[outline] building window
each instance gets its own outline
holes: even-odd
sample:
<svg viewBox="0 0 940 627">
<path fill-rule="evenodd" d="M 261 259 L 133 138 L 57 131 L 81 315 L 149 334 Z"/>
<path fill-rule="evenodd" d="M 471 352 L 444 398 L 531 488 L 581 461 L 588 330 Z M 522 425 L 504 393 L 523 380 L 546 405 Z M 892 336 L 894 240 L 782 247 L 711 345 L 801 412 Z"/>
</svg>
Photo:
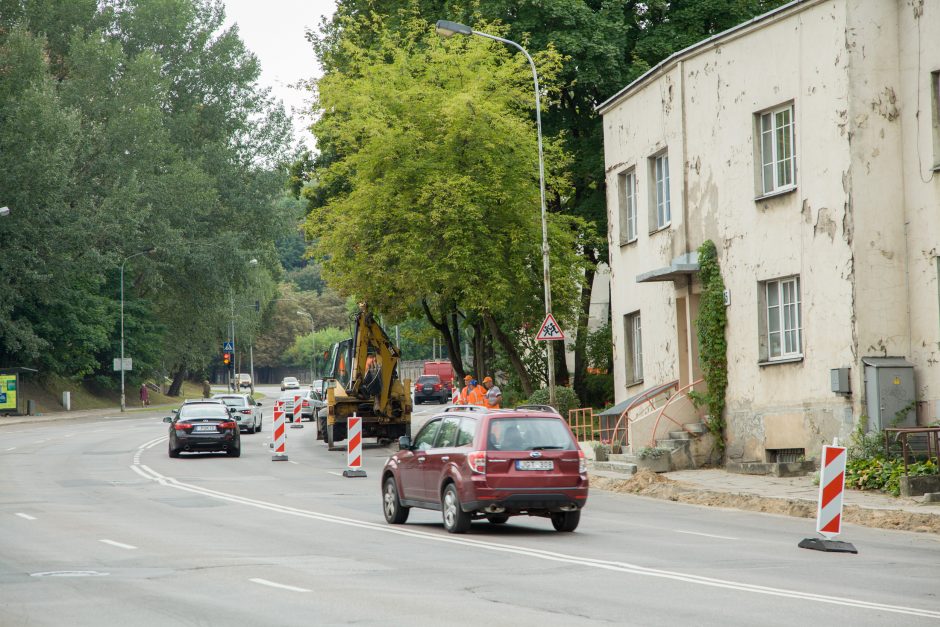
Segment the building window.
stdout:
<svg viewBox="0 0 940 627">
<path fill-rule="evenodd" d="M 636 312 L 624 316 L 624 322 L 626 366 L 627 384 L 632 385 L 642 382 L 643 378 L 642 340 L 640 312 Z"/>
<path fill-rule="evenodd" d="M 664 153 L 650 158 L 651 177 L 653 182 L 651 186 L 651 199 L 650 224 L 655 226 L 654 231 L 664 228 L 670 224 L 671 218 L 669 163 L 668 153 Z"/>
<path fill-rule="evenodd" d="M 794 140 L 793 105 L 758 114 L 759 142 L 761 170 L 761 194 L 768 194 L 793 187 L 795 178 Z"/>
<path fill-rule="evenodd" d="M 934 155 L 934 170 L 940 170 L 940 71 L 931 72 L 930 83 L 930 87 L 933 113 L 932 128 Z"/>
<path fill-rule="evenodd" d="M 637 237 L 636 187 L 635 171 L 632 170 L 618 174 L 618 187 L 620 222 L 620 244 L 623 245 L 635 241 Z"/>
<path fill-rule="evenodd" d="M 802 356 L 801 300 L 799 276 L 764 282 L 762 292 L 763 327 L 762 338 L 762 359 L 769 361 L 798 357 Z"/>
</svg>

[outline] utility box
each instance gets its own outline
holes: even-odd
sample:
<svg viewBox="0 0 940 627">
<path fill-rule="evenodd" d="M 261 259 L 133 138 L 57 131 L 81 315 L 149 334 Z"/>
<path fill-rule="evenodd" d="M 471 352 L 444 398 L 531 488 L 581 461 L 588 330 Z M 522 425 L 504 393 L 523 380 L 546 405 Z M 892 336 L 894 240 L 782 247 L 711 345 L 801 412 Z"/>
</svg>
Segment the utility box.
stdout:
<svg viewBox="0 0 940 627">
<path fill-rule="evenodd" d="M 901 357 L 864 357 L 862 361 L 864 366 L 866 402 L 870 431 L 879 431 L 885 428 L 896 427 L 916 427 L 915 390 L 913 365 Z"/>
<path fill-rule="evenodd" d="M 850 368 L 836 368 L 830 370 L 831 380 L 831 391 L 837 394 L 846 395 L 850 395 L 851 393 L 849 374 Z"/>
</svg>

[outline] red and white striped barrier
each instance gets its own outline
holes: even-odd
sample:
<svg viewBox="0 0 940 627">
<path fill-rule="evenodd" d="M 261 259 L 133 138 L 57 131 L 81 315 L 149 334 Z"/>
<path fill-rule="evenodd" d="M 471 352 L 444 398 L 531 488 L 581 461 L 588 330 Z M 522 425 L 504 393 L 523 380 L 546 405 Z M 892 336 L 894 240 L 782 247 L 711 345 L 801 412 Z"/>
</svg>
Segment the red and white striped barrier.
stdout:
<svg viewBox="0 0 940 627">
<path fill-rule="evenodd" d="M 823 446 L 822 451 L 816 529 L 825 539 L 815 538 L 807 538 L 798 543 L 798 547 L 829 552 L 857 553 L 856 548 L 850 543 L 833 539 L 841 533 L 841 528 L 847 456 L 847 448 L 833 444 L 832 446 Z"/>
<path fill-rule="evenodd" d="M 824 446 L 822 450 L 822 466 L 820 471 L 819 494 L 816 531 L 831 540 L 841 532 L 841 519 L 843 504 L 847 451 L 846 447 L 832 446 Z"/>
<path fill-rule="evenodd" d="M 366 473 L 362 468 L 362 419 L 355 414 L 347 419 L 347 470 L 342 474 L 346 477 L 367 477 Z"/>
<path fill-rule="evenodd" d="M 302 421 L 302 405 L 303 397 L 299 395 L 295 395 L 293 398 L 293 416 L 291 428 L 303 428 Z"/>
<path fill-rule="evenodd" d="M 274 436 L 272 461 L 287 461 L 288 457 L 286 453 L 286 438 L 285 419 L 284 402 L 278 399 L 274 404 Z"/>
</svg>

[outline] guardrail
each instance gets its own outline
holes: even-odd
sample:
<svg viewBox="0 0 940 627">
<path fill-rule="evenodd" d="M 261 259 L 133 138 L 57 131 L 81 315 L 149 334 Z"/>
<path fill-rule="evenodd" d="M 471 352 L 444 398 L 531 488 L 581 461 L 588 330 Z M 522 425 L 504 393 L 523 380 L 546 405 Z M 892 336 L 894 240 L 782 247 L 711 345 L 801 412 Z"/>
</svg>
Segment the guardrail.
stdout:
<svg viewBox="0 0 940 627">
<path fill-rule="evenodd" d="M 885 457 L 890 459 L 891 455 L 890 450 L 891 446 L 890 435 L 894 435 L 894 441 L 900 444 L 905 476 L 908 472 L 909 460 L 913 460 L 917 457 L 926 454 L 926 459 L 934 459 L 940 461 L 940 427 L 919 427 L 915 428 L 884 428 Z M 923 436 L 923 442 L 918 441 L 919 436 Z M 910 441 L 913 436 L 914 442 Z"/>
</svg>

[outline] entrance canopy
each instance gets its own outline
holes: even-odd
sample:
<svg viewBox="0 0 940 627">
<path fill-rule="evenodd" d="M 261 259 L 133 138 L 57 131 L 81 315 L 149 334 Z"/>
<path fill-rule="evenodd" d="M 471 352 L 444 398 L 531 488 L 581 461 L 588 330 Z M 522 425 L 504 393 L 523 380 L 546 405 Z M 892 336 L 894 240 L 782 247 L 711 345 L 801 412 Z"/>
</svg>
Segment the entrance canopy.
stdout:
<svg viewBox="0 0 940 627">
<path fill-rule="evenodd" d="M 673 281 L 699 272 L 700 268 L 697 252 L 691 252 L 682 255 L 674 259 L 669 266 L 657 269 L 637 275 L 636 280 L 637 283 L 653 282 L 664 282 Z"/>
</svg>

